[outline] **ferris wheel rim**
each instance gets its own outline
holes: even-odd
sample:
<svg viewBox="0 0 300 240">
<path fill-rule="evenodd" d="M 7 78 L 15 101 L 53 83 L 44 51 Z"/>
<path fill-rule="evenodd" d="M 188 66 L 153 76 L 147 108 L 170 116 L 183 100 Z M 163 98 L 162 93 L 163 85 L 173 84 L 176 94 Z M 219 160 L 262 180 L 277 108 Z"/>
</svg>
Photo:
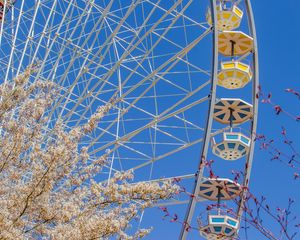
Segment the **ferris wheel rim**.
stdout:
<svg viewBox="0 0 300 240">
<path fill-rule="evenodd" d="M 211 134 L 212 125 L 213 121 L 213 114 L 214 106 L 216 98 L 217 78 L 218 70 L 218 28 L 216 23 L 217 21 L 216 7 L 216 3 L 214 0 L 210 0 L 211 13 L 213 25 L 213 36 L 212 41 L 213 45 L 212 54 L 213 58 L 212 59 L 212 68 L 210 97 L 209 108 L 207 116 L 205 132 L 204 137 L 204 142 L 201 150 L 199 163 L 197 171 L 195 178 L 195 182 L 192 194 L 192 196 L 198 196 L 200 188 L 200 184 L 203 177 L 204 170 L 203 163 L 207 156 Z M 196 198 L 191 197 L 189 201 L 183 226 L 182 226 L 180 234 L 179 239 L 184 240 L 187 238 L 188 234 L 187 228 L 191 225 L 192 220 L 196 205 Z"/>
</svg>

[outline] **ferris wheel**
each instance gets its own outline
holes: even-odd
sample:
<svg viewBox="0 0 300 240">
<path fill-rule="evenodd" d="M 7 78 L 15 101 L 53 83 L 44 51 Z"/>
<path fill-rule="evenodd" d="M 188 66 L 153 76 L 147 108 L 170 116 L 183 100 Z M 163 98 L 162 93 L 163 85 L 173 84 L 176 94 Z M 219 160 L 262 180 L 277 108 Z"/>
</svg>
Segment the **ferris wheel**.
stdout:
<svg viewBox="0 0 300 240">
<path fill-rule="evenodd" d="M 54 81 L 59 87 L 59 93 L 49 113 L 48 131 L 60 117 L 68 128 L 84 124 L 97 108 L 113 101 L 114 105 L 92 134 L 86 137 L 82 144 L 88 147 L 92 157 L 108 154 L 110 162 L 98 180 L 109 180 L 113 173 L 118 171 L 135 170 L 136 181 L 152 181 L 177 178 L 193 196 L 180 197 L 159 204 L 182 208 L 186 213 L 179 239 L 187 239 L 187 228 L 196 224 L 196 212 L 201 211 L 203 201 L 217 203 L 216 208 L 207 213 L 207 221 L 198 228 L 203 239 L 236 239 L 243 211 L 244 199 L 249 182 L 253 158 L 258 106 L 256 95 L 258 87 L 258 60 L 255 25 L 250 0 L 172 0 L 168 1 L 154 0 L 1 0 L 0 51 L 1 60 L 0 71 L 2 81 L 9 81 L 22 72 L 31 64 L 39 63 L 38 71 L 30 80 Z M 236 214 L 227 215 L 221 208 L 221 201 L 235 202 Z M 204 164 L 210 159 L 215 159 L 214 166 L 218 176 L 211 177 Z M 231 180 L 229 169 L 238 169 L 245 174 L 237 181 Z"/>
</svg>

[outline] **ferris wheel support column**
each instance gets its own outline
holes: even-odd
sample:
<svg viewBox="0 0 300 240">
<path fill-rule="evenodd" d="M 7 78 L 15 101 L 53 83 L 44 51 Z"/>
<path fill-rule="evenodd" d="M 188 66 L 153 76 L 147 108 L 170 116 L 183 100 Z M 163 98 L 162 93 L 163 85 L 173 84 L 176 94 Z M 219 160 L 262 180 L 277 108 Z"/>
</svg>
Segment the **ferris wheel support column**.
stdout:
<svg viewBox="0 0 300 240">
<path fill-rule="evenodd" d="M 200 160 L 195 178 L 195 183 L 192 196 L 196 196 L 198 195 L 203 174 L 204 168 L 203 164 L 207 157 L 208 150 L 210 142 L 213 119 L 214 105 L 215 105 L 216 97 L 217 76 L 218 72 L 218 29 L 217 25 L 216 0 L 210 0 L 212 21 L 212 26 L 211 28 L 213 32 L 212 36 L 213 48 L 212 60 L 211 83 L 210 98 L 209 105 L 209 109 L 207 118 L 205 134 L 203 139 L 203 143 L 202 147 Z M 186 214 L 183 226 L 182 227 L 179 238 L 181 240 L 185 240 L 189 232 L 188 229 L 191 224 L 193 217 L 197 201 L 195 197 L 191 197 L 189 203 Z"/>
<path fill-rule="evenodd" d="M 237 215 L 240 221 L 243 211 L 244 207 L 245 195 L 248 190 L 247 190 L 249 183 L 252 165 L 255 145 L 256 132 L 257 128 L 258 110 L 258 100 L 257 96 L 259 85 L 259 65 L 258 56 L 257 37 L 254 16 L 252 8 L 251 1 L 249 0 L 245 0 L 245 3 L 248 16 L 248 22 L 250 33 L 253 38 L 253 72 L 254 70 L 253 79 L 253 87 L 252 91 L 253 91 L 252 95 L 253 99 L 253 117 L 251 125 L 251 143 L 247 160 L 245 168 L 245 176 L 244 181 L 245 191 L 242 198 L 239 206 Z"/>
</svg>

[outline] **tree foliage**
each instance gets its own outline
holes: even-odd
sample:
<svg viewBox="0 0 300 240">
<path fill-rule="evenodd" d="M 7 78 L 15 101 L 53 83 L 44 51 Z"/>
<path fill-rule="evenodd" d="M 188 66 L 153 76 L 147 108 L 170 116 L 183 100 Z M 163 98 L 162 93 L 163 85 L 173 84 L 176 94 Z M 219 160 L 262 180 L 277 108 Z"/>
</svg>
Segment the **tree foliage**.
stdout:
<svg viewBox="0 0 300 240">
<path fill-rule="evenodd" d="M 29 80 L 35 70 L 35 66 L 29 66 L 24 73 L 15 78 L 13 82 L 4 83 L 0 85 L 0 125 L 1 129 L 0 154 L 0 239 L 35 239 L 39 238 L 60 239 L 106 239 L 112 236 L 116 236 L 121 239 L 140 239 L 150 231 L 146 229 L 140 230 L 130 236 L 125 233 L 130 225 L 130 221 L 136 217 L 141 210 L 150 206 L 156 201 L 169 198 L 179 190 L 170 182 L 157 183 L 153 182 L 144 182 L 132 183 L 133 172 L 116 172 L 109 181 L 97 182 L 97 177 L 109 160 L 107 154 L 94 159 L 90 157 L 88 148 L 81 147 L 80 143 L 83 137 L 91 133 L 98 123 L 113 106 L 112 102 L 98 108 L 85 125 L 71 129 L 66 127 L 58 118 L 53 128 L 48 128 L 47 110 L 51 109 L 57 90 L 56 86 L 51 82 L 43 81 L 35 81 L 31 84 Z"/>
</svg>

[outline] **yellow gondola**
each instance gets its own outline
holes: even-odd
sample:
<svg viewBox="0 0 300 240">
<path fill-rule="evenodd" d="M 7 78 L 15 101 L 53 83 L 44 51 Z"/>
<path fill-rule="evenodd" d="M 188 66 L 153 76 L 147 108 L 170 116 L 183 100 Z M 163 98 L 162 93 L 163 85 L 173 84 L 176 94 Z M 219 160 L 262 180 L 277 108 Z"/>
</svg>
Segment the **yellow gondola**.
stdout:
<svg viewBox="0 0 300 240">
<path fill-rule="evenodd" d="M 232 8 L 228 9 L 222 9 L 221 5 L 217 6 L 217 22 L 218 30 L 224 31 L 225 30 L 233 30 L 239 27 L 243 16 L 243 13 L 241 9 L 234 5 Z M 212 24 L 211 9 L 209 8 L 207 12 L 206 18 L 209 25 L 211 26 Z"/>
<path fill-rule="evenodd" d="M 250 66 L 244 63 L 236 61 L 231 61 L 229 62 L 225 62 L 221 63 L 221 69 L 218 75 L 218 85 L 228 89 L 237 89 L 242 88 L 251 81 L 252 77 L 252 72 Z"/>
</svg>

